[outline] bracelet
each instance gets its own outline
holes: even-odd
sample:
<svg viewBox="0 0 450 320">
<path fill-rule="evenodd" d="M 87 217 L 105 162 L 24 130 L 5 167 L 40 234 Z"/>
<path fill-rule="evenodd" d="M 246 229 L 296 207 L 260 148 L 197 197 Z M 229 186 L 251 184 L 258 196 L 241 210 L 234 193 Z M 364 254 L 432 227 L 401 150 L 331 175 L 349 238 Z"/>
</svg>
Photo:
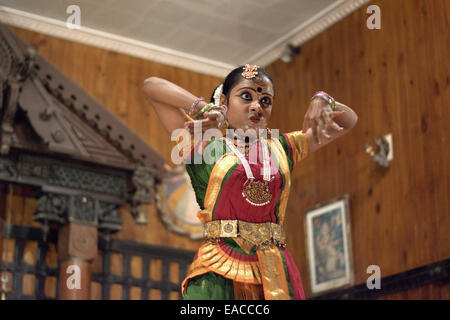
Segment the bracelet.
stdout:
<svg viewBox="0 0 450 320">
<path fill-rule="evenodd" d="M 193 116 L 195 108 L 198 104 L 200 102 L 206 100 L 202 97 L 200 98 L 195 101 L 194 101 L 189 110 L 189 115 L 192 116 Z"/>
<path fill-rule="evenodd" d="M 322 91 L 318 91 L 320 92 L 315 93 L 311 99 L 312 100 L 317 97 L 324 99 L 327 103 L 328 102 L 332 110 L 332 111 L 336 111 L 336 106 L 334 98 L 329 95 L 326 93 Z"/>
<path fill-rule="evenodd" d="M 194 118 L 198 120 L 198 119 L 202 119 L 201 118 L 203 114 L 203 113 L 207 111 L 213 107 L 213 103 L 210 103 L 208 104 L 201 109 L 194 117 Z"/>
</svg>

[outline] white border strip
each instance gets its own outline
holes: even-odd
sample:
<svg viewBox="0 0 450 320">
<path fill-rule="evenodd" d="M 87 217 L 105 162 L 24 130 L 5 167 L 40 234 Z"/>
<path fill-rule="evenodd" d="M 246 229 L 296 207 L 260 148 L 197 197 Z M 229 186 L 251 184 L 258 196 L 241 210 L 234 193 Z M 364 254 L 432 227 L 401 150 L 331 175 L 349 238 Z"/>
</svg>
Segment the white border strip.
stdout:
<svg viewBox="0 0 450 320">
<path fill-rule="evenodd" d="M 0 6 L 0 20 L 2 23 L 69 40 L 106 49 L 148 60 L 197 72 L 220 77 L 225 77 L 235 66 L 178 51 L 155 45 L 82 26 L 80 29 L 71 29 L 67 28 L 65 22 L 2 6 Z"/>
</svg>

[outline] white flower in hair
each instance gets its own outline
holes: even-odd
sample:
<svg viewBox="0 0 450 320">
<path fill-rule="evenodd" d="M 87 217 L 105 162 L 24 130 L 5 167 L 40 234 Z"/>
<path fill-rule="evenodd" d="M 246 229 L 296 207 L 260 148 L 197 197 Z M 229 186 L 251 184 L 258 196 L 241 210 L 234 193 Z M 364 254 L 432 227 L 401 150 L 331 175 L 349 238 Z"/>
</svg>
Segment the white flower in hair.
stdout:
<svg viewBox="0 0 450 320">
<path fill-rule="evenodd" d="M 222 93 L 223 85 L 222 83 L 219 87 L 217 87 L 214 93 L 214 104 L 215 106 L 219 106 L 220 104 L 220 98 Z"/>
</svg>

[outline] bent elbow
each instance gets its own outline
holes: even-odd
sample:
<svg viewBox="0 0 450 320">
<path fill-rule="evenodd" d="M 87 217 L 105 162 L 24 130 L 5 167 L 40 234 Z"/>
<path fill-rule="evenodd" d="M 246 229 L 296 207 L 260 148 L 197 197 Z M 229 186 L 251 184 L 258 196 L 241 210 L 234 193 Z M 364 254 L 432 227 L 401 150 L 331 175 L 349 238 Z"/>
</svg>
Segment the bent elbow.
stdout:
<svg viewBox="0 0 450 320">
<path fill-rule="evenodd" d="M 143 93 L 147 96 L 151 96 L 152 89 L 154 86 L 157 78 L 155 77 L 148 77 L 150 78 L 145 79 L 143 83 L 142 88 Z"/>
<path fill-rule="evenodd" d="M 349 110 L 347 114 L 347 120 L 346 118 L 347 125 L 347 129 L 349 130 L 351 129 L 357 124 L 358 120 L 358 116 L 355 111 L 349 108 Z"/>
<path fill-rule="evenodd" d="M 353 123 L 352 128 L 357 124 L 358 120 L 359 119 L 357 114 L 354 112 L 354 119 Z"/>
<path fill-rule="evenodd" d="M 145 79 L 143 84 L 142 86 L 142 90 L 147 97 L 151 98 L 156 99 L 156 95 L 158 94 L 159 89 L 163 84 L 164 86 L 164 80 L 160 78 L 156 77 L 150 77 L 146 79 Z"/>
</svg>

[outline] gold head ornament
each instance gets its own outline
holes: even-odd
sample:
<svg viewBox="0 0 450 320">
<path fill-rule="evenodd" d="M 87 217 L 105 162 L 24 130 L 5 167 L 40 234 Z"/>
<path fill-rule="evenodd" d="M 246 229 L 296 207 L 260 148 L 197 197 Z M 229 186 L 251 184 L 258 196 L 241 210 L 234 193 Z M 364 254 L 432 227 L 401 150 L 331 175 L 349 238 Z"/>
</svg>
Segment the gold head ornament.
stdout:
<svg viewBox="0 0 450 320">
<path fill-rule="evenodd" d="M 242 76 L 247 79 L 251 79 L 257 76 L 258 75 L 258 71 L 259 66 L 255 65 L 246 64 L 243 68 L 245 70 L 242 72 Z"/>
</svg>

